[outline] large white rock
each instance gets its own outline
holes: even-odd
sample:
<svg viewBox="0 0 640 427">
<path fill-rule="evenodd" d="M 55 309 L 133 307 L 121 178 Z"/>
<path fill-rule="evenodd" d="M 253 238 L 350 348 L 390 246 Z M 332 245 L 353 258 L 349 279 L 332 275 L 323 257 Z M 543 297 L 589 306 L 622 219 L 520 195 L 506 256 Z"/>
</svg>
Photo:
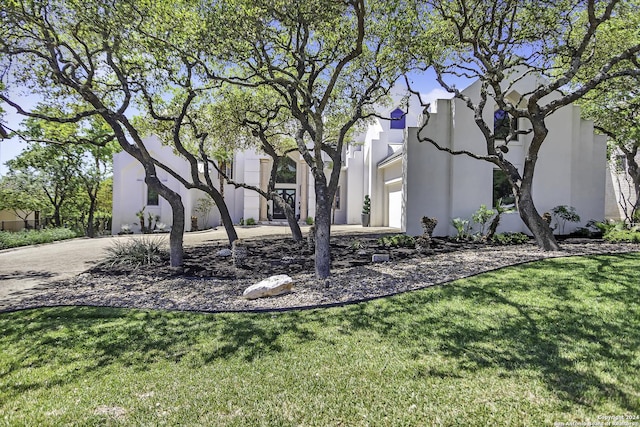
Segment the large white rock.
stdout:
<svg viewBox="0 0 640 427">
<path fill-rule="evenodd" d="M 250 286 L 243 293 L 243 297 L 247 299 L 255 299 L 265 297 L 274 296 L 289 292 L 291 291 L 293 284 L 292 278 L 287 275 L 276 275 L 263 280 L 260 282 Z"/>
</svg>

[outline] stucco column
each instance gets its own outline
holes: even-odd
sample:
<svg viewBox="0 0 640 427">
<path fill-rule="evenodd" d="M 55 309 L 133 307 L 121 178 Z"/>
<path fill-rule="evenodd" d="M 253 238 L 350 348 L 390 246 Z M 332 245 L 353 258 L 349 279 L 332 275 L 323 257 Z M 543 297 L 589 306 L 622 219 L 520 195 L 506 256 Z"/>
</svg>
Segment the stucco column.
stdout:
<svg viewBox="0 0 640 427">
<path fill-rule="evenodd" d="M 300 219 L 305 220 L 309 215 L 309 167 L 304 160 L 299 161 L 300 179 Z"/>
<path fill-rule="evenodd" d="M 263 191 L 267 191 L 269 179 L 270 171 L 270 159 L 260 159 L 260 183 L 259 188 Z M 259 218 L 260 221 L 267 221 L 267 200 L 262 196 L 260 197 Z"/>
</svg>

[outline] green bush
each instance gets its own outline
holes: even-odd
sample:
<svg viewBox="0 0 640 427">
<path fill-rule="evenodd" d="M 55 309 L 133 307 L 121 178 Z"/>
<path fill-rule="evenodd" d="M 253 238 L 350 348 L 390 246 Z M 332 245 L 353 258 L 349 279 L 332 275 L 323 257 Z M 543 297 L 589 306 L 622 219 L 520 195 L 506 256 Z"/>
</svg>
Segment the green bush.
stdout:
<svg viewBox="0 0 640 427">
<path fill-rule="evenodd" d="M 460 218 L 455 218 L 451 220 L 451 224 L 453 225 L 456 230 L 457 234 L 454 238 L 454 240 L 467 240 L 471 238 L 471 225 L 469 220 Z"/>
<path fill-rule="evenodd" d="M 249 218 L 245 220 L 245 225 L 250 226 L 256 225 L 257 224 L 255 219 L 253 218 Z"/>
<path fill-rule="evenodd" d="M 305 221 L 307 225 L 313 225 L 314 223 L 314 218 L 310 216 L 308 217 L 307 217 Z"/>
<path fill-rule="evenodd" d="M 34 230 L 28 230 L 17 232 L 10 232 L 0 231 L 0 249 L 4 249 L 23 246 L 46 243 L 74 238 L 78 236 L 77 233 L 67 228 L 50 228 L 52 229 Z"/>
<path fill-rule="evenodd" d="M 527 243 L 530 237 L 523 233 L 518 232 L 512 233 L 506 232 L 508 233 L 501 233 L 495 234 L 491 240 L 492 243 L 498 245 L 513 245 Z"/>
<path fill-rule="evenodd" d="M 612 229 L 603 236 L 605 240 L 614 243 L 628 242 L 629 243 L 640 243 L 640 232 L 634 229 L 630 230 L 622 230 Z"/>
<path fill-rule="evenodd" d="M 106 249 L 108 254 L 105 260 L 106 263 L 111 266 L 119 265 L 124 266 L 131 266 L 135 268 L 142 265 L 160 263 L 166 254 L 165 246 L 166 242 L 166 238 L 158 236 L 152 237 L 143 236 L 139 238 L 132 238 L 124 240 L 116 240 L 112 246 Z"/>
<path fill-rule="evenodd" d="M 378 239 L 377 242 L 380 246 L 389 247 L 398 247 L 415 248 L 415 239 L 411 236 L 404 234 L 398 234 L 391 236 L 384 236 Z"/>
</svg>

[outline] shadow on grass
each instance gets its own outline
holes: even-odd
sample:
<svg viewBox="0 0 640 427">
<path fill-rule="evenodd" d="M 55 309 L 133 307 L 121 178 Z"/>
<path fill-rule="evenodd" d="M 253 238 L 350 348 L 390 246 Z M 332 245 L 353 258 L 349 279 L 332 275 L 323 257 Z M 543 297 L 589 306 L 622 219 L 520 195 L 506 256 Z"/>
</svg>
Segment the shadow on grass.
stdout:
<svg viewBox="0 0 640 427">
<path fill-rule="evenodd" d="M 637 268 L 638 255 L 623 254 L 612 257 L 602 256 L 549 260 L 485 274 L 466 280 L 463 286 L 455 284 L 347 308 L 328 319 L 330 323 L 346 325 L 346 333 L 355 333 L 359 330 L 375 331 L 386 338 L 398 340 L 399 348 L 410 348 L 414 358 L 426 357 L 436 352 L 455 362 L 460 372 L 472 373 L 488 368 L 499 368 L 503 376 L 519 370 L 535 371 L 548 387 L 564 399 L 590 407 L 595 396 L 616 400 L 619 405 L 632 413 L 640 412 L 640 401 L 637 396 L 640 340 L 640 273 Z M 605 371 L 603 376 L 596 373 L 597 368 Z M 399 317 L 405 318 L 407 322 L 396 322 Z"/>
<path fill-rule="evenodd" d="M 563 399 L 589 406 L 594 395 L 617 401 L 620 406 L 633 413 L 640 411 L 640 402 L 632 390 L 637 389 L 638 351 L 640 347 L 640 308 L 637 297 L 640 290 L 640 274 L 637 269 L 638 255 L 623 254 L 609 257 L 603 256 L 549 260 L 488 273 L 461 282 L 366 303 L 339 308 L 282 313 L 202 315 L 186 313 L 93 308 L 55 308 L 4 314 L 0 316 L 0 348 L 13 349 L 11 355 L 0 357 L 0 383 L 6 400 L 26 390 L 71 382 L 98 368 L 116 364 L 142 370 L 150 363 L 163 360 L 177 362 L 187 358 L 188 363 L 196 365 L 208 364 L 220 359 L 235 358 L 249 362 L 262 355 L 296 351 L 296 346 L 319 340 L 336 343 L 345 335 L 374 334 L 410 357 L 418 359 L 437 354 L 456 365 L 455 370 L 432 368 L 427 375 L 454 378 L 488 369 L 498 369 L 501 375 L 513 375 L 519 371 L 532 371 Z M 12 384 L 7 380 L 15 371 L 52 365 L 75 367 L 53 378 L 32 379 L 30 383 Z M 594 369 L 606 367 L 609 380 L 605 381 Z M 279 338 L 286 334 L 286 343 Z"/>
</svg>

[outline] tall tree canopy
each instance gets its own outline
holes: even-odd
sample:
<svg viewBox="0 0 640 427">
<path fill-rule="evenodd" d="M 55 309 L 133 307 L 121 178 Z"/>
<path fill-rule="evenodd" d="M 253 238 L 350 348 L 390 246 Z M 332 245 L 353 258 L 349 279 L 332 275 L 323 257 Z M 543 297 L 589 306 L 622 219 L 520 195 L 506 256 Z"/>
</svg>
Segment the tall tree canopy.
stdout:
<svg viewBox="0 0 640 427">
<path fill-rule="evenodd" d="M 58 123 L 78 123 L 90 117 L 100 116 L 109 127 L 122 149 L 141 162 L 145 172 L 145 182 L 169 202 L 174 212 L 170 240 L 171 266 L 182 265 L 182 247 L 185 216 L 182 201 L 179 195 L 160 181 L 153 158 L 145 146 L 140 132 L 130 119 L 142 104 L 136 102 L 141 95 L 141 88 L 155 86 L 161 76 L 148 65 L 159 39 L 151 35 L 167 28 L 168 10 L 175 11 L 175 2 L 124 1 L 115 3 L 106 1 L 9 0 L 0 16 L 0 65 L 6 85 L 24 88 L 24 92 L 38 94 L 44 99 L 53 99 L 65 114 L 59 115 L 26 111 L 21 105 L 21 99 L 11 99 L 6 91 L 0 94 L 0 98 L 18 112 L 27 116 Z M 189 37 L 186 29 L 198 26 L 191 24 L 181 27 L 177 37 Z M 163 46 L 169 46 L 172 40 L 168 31 Z M 182 18 L 189 22 L 186 12 Z"/>
<path fill-rule="evenodd" d="M 625 178 L 618 184 L 631 187 L 631 193 L 628 197 L 623 189 L 619 202 L 623 209 L 627 222 L 637 222 L 640 218 L 640 167 L 638 163 L 638 150 L 640 146 L 640 76 L 635 75 L 604 82 L 579 101 L 584 117 L 594 120 L 596 129 L 608 136 L 610 163 L 614 168 L 621 167 Z M 624 2 L 615 18 L 605 24 L 599 38 L 592 51 L 596 60 L 574 78 L 573 84 L 579 86 L 584 81 L 606 61 L 609 53 L 640 42 L 640 1 Z"/>
<path fill-rule="evenodd" d="M 251 86 L 269 86 L 277 95 L 281 103 L 286 106 L 295 122 L 295 139 L 298 150 L 309 167 L 313 176 L 316 200 L 315 215 L 316 244 L 315 249 L 317 279 L 325 279 L 330 273 L 330 242 L 331 208 L 338 185 L 344 148 L 348 142 L 348 134 L 358 122 L 370 114 L 372 105 L 381 102 L 398 76 L 400 69 L 391 57 L 389 35 L 397 16 L 402 13 L 400 7 L 377 1 L 351 0 L 340 2 L 325 0 L 268 1 L 226 0 L 217 4 L 229 23 L 214 34 L 228 45 L 228 61 L 235 64 L 242 70 L 242 79 L 233 74 L 226 74 L 226 79 L 235 84 Z"/>
</svg>

